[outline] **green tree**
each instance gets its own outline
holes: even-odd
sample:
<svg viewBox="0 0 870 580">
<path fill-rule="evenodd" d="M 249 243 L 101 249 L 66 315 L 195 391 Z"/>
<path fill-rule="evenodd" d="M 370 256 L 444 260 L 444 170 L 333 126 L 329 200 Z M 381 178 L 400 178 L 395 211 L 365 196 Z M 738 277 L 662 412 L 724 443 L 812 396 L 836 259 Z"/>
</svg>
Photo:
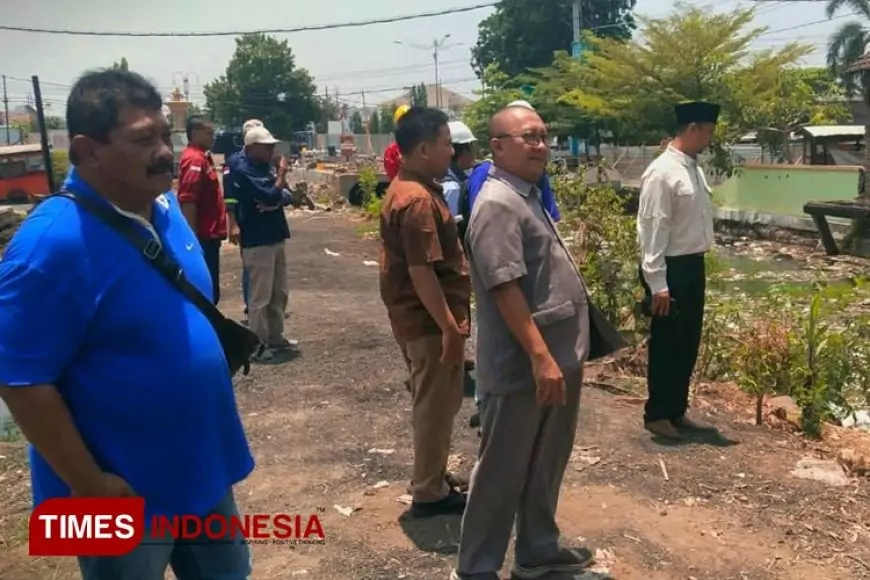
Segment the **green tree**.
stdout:
<svg viewBox="0 0 870 580">
<path fill-rule="evenodd" d="M 380 116 L 377 109 L 370 114 L 369 123 L 369 133 L 374 135 L 381 134 L 380 121 Z"/>
<path fill-rule="evenodd" d="M 863 55 L 870 39 L 870 31 L 865 23 L 870 19 L 870 0 L 827 0 L 826 15 L 830 21 L 842 11 L 847 11 L 852 15 L 860 17 L 863 21 L 853 20 L 843 24 L 829 37 L 826 56 L 828 65 L 834 73 L 842 79 L 845 91 L 850 96 L 863 87 L 861 75 L 854 74 L 847 69 Z"/>
<path fill-rule="evenodd" d="M 359 111 L 355 111 L 351 116 L 350 122 L 350 126 L 351 130 L 354 134 L 365 134 L 365 128 L 361 114 Z"/>
<path fill-rule="evenodd" d="M 480 23 L 477 44 L 472 50 L 472 63 L 480 79 L 489 65 L 496 64 L 502 72 L 511 77 L 517 76 L 527 69 L 547 66 L 551 63 L 554 52 L 570 50 L 573 39 L 572 20 L 573 0 L 504 0 L 497 7 L 495 12 Z M 632 13 L 637 0 L 583 0 L 581 26 L 601 36 L 625 40 L 631 37 L 635 25 Z"/>
<path fill-rule="evenodd" d="M 129 71 L 129 67 L 127 59 L 123 56 L 120 61 L 114 63 L 111 68 L 114 69 L 118 69 L 126 71 Z"/>
<path fill-rule="evenodd" d="M 505 74 L 500 71 L 496 64 L 488 66 L 483 75 L 483 90 L 477 92 L 479 98 L 466 107 L 463 113 L 463 121 L 477 138 L 482 149 L 486 149 L 489 139 L 489 120 L 493 115 L 512 101 L 525 98 L 522 91 L 512 86 L 511 79 Z"/>
<path fill-rule="evenodd" d="M 422 84 L 411 86 L 408 95 L 411 106 L 428 107 L 428 92 L 425 83 L 420 83 Z"/>
<path fill-rule="evenodd" d="M 382 108 L 380 112 L 380 121 L 379 123 L 382 133 L 386 134 L 390 134 L 393 132 L 394 128 L 393 114 L 395 109 L 386 108 Z"/>
<path fill-rule="evenodd" d="M 327 97 L 318 99 L 319 117 L 316 121 L 317 132 L 323 134 L 327 133 L 328 127 L 328 121 L 338 119 L 340 112 L 340 106 L 337 102 L 330 98 Z"/>
<path fill-rule="evenodd" d="M 675 128 L 673 105 L 679 101 L 703 99 L 719 103 L 722 107 L 714 152 L 714 165 L 726 174 L 733 169 L 726 147 L 739 136 L 755 128 L 756 123 L 763 122 L 769 127 L 784 128 L 803 119 L 821 118 L 828 104 L 811 97 L 811 88 L 800 84 L 792 72 L 799 60 L 813 51 L 813 46 L 792 42 L 779 48 L 753 52 L 749 47 L 767 29 L 751 26 L 754 15 L 753 9 L 741 9 L 719 14 L 681 2 L 670 16 L 659 18 L 642 18 L 641 39 L 625 43 L 609 39 L 588 37 L 592 49 L 584 54 L 585 64 L 574 79 L 575 87 L 564 95 L 560 101 L 575 106 L 601 121 L 632 129 L 633 139 L 653 143 L 672 133 Z M 769 99 L 784 101 L 771 105 Z M 788 92 L 800 88 L 802 92 Z"/>
<path fill-rule="evenodd" d="M 207 108 L 215 121 L 227 126 L 238 127 L 248 118 L 258 118 L 279 138 L 290 139 L 293 131 L 305 130 L 309 122 L 322 120 L 323 112 L 315 95 L 316 88 L 309 71 L 296 67 L 294 54 L 288 43 L 264 34 L 247 34 L 236 38 L 236 48 L 224 74 L 204 87 Z"/>
</svg>

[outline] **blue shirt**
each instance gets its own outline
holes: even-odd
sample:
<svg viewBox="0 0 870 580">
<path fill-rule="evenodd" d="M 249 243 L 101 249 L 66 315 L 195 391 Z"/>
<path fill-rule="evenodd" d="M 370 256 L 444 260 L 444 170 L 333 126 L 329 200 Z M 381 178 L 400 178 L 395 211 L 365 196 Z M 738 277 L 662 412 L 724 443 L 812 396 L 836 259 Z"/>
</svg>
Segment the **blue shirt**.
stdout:
<svg viewBox="0 0 870 580">
<path fill-rule="evenodd" d="M 276 244 L 290 238 L 289 225 L 282 209 L 263 211 L 259 209 L 258 204 L 271 207 L 278 206 L 283 207 L 289 199 L 276 185 L 276 179 L 270 164 L 254 162 L 241 153 L 239 157 L 230 157 L 229 173 L 231 184 L 230 188 L 234 194 L 236 202 L 236 216 L 239 226 L 241 247 L 246 248 Z"/>
<path fill-rule="evenodd" d="M 448 172 L 448 176 L 441 184 L 443 193 L 449 209 L 454 218 L 460 217 L 459 199 L 462 185 L 459 178 L 455 173 L 452 167 Z"/>
<path fill-rule="evenodd" d="M 228 367 L 219 339 L 205 316 L 149 264 L 127 240 L 66 198 L 51 198 L 40 204 L 18 229 L 0 262 L 0 384 L 17 388 L 53 383 L 64 399 L 88 449 L 102 469 L 122 476 L 146 501 L 146 515 L 204 514 L 216 506 L 232 487 L 252 471 L 254 464 L 239 415 Z M 175 195 L 163 195 L 154 202 L 152 225 L 165 249 L 178 260 L 189 281 L 211 300 L 212 286 L 202 250 L 182 214 Z M 69 496 L 69 489 L 37 452 L 31 448 L 31 473 L 34 505 L 49 498 Z M 73 170 L 64 185 L 66 189 L 104 201 Z M 145 224 L 136 224 L 144 235 L 151 235 Z"/>
<path fill-rule="evenodd" d="M 474 168 L 467 181 L 469 202 L 472 209 L 477 195 L 480 191 L 488 177 L 490 169 L 493 164 L 489 161 L 484 161 Z M 541 192 L 541 200 L 547 211 L 554 222 L 558 222 L 561 218 L 551 186 L 548 177 L 545 173 L 537 185 Z"/>
</svg>

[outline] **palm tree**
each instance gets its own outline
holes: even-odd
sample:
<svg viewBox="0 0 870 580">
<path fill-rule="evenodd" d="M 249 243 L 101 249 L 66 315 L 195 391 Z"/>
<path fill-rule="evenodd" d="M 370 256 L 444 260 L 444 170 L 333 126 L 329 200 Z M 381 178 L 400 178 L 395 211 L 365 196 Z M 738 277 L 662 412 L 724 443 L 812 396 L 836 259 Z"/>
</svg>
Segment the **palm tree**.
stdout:
<svg viewBox="0 0 870 580">
<path fill-rule="evenodd" d="M 826 56 L 828 65 L 842 80 L 844 89 L 848 95 L 853 95 L 861 87 L 860 76 L 848 70 L 853 63 L 863 56 L 870 40 L 870 30 L 864 22 L 856 21 L 849 21 L 842 25 L 829 39 Z M 844 9 L 852 11 L 853 15 L 860 16 L 870 23 L 870 0 L 828 0 L 826 8 L 826 14 L 829 20 L 833 18 Z"/>
<path fill-rule="evenodd" d="M 828 42 L 827 57 L 828 66 L 841 80 L 847 96 L 852 96 L 860 89 L 866 104 L 870 105 L 870 49 L 870 32 L 863 22 L 851 21 L 842 25 L 831 37 Z M 852 9 L 852 15 L 863 17 L 865 21 L 870 21 L 870 0 L 827 0 L 826 15 L 830 19 L 843 9 Z M 864 178 L 859 181 L 859 198 L 870 202 L 870 190 L 867 186 L 866 176 L 870 174 L 870 125 L 865 125 L 864 144 Z M 870 233 L 870 223 L 864 222 L 859 228 Z"/>
</svg>

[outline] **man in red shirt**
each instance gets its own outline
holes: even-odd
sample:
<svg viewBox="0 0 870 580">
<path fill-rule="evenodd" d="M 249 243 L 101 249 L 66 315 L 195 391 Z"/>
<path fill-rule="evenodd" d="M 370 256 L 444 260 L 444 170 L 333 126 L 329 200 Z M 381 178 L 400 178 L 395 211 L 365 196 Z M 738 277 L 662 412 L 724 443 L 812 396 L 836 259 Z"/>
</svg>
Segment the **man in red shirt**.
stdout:
<svg viewBox="0 0 870 580">
<path fill-rule="evenodd" d="M 401 166 L 401 154 L 397 144 L 394 140 L 386 149 L 384 153 L 384 168 L 389 180 L 393 181 L 398 174 Z M 395 126 L 399 121 L 405 114 L 411 108 L 407 105 L 401 105 L 395 110 L 393 119 Z"/>
<path fill-rule="evenodd" d="M 219 270 L 221 245 L 227 234 L 227 219 L 225 205 L 220 186 L 220 179 L 209 151 L 214 143 L 214 125 L 202 116 L 192 116 L 187 123 L 188 145 L 180 156 L 178 183 L 178 199 L 189 225 L 196 235 L 204 252 L 205 260 L 212 278 L 215 305 L 219 302 L 220 293 Z"/>
</svg>

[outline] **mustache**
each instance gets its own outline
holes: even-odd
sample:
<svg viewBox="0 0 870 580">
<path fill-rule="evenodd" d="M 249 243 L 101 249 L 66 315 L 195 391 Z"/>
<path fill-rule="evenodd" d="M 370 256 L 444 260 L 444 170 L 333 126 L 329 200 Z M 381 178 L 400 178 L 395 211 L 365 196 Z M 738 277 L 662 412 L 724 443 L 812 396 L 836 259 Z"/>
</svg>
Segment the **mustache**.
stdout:
<svg viewBox="0 0 870 580">
<path fill-rule="evenodd" d="M 174 160 L 164 160 L 156 163 L 148 167 L 146 171 L 148 175 L 157 175 L 166 173 L 174 171 Z"/>
</svg>

